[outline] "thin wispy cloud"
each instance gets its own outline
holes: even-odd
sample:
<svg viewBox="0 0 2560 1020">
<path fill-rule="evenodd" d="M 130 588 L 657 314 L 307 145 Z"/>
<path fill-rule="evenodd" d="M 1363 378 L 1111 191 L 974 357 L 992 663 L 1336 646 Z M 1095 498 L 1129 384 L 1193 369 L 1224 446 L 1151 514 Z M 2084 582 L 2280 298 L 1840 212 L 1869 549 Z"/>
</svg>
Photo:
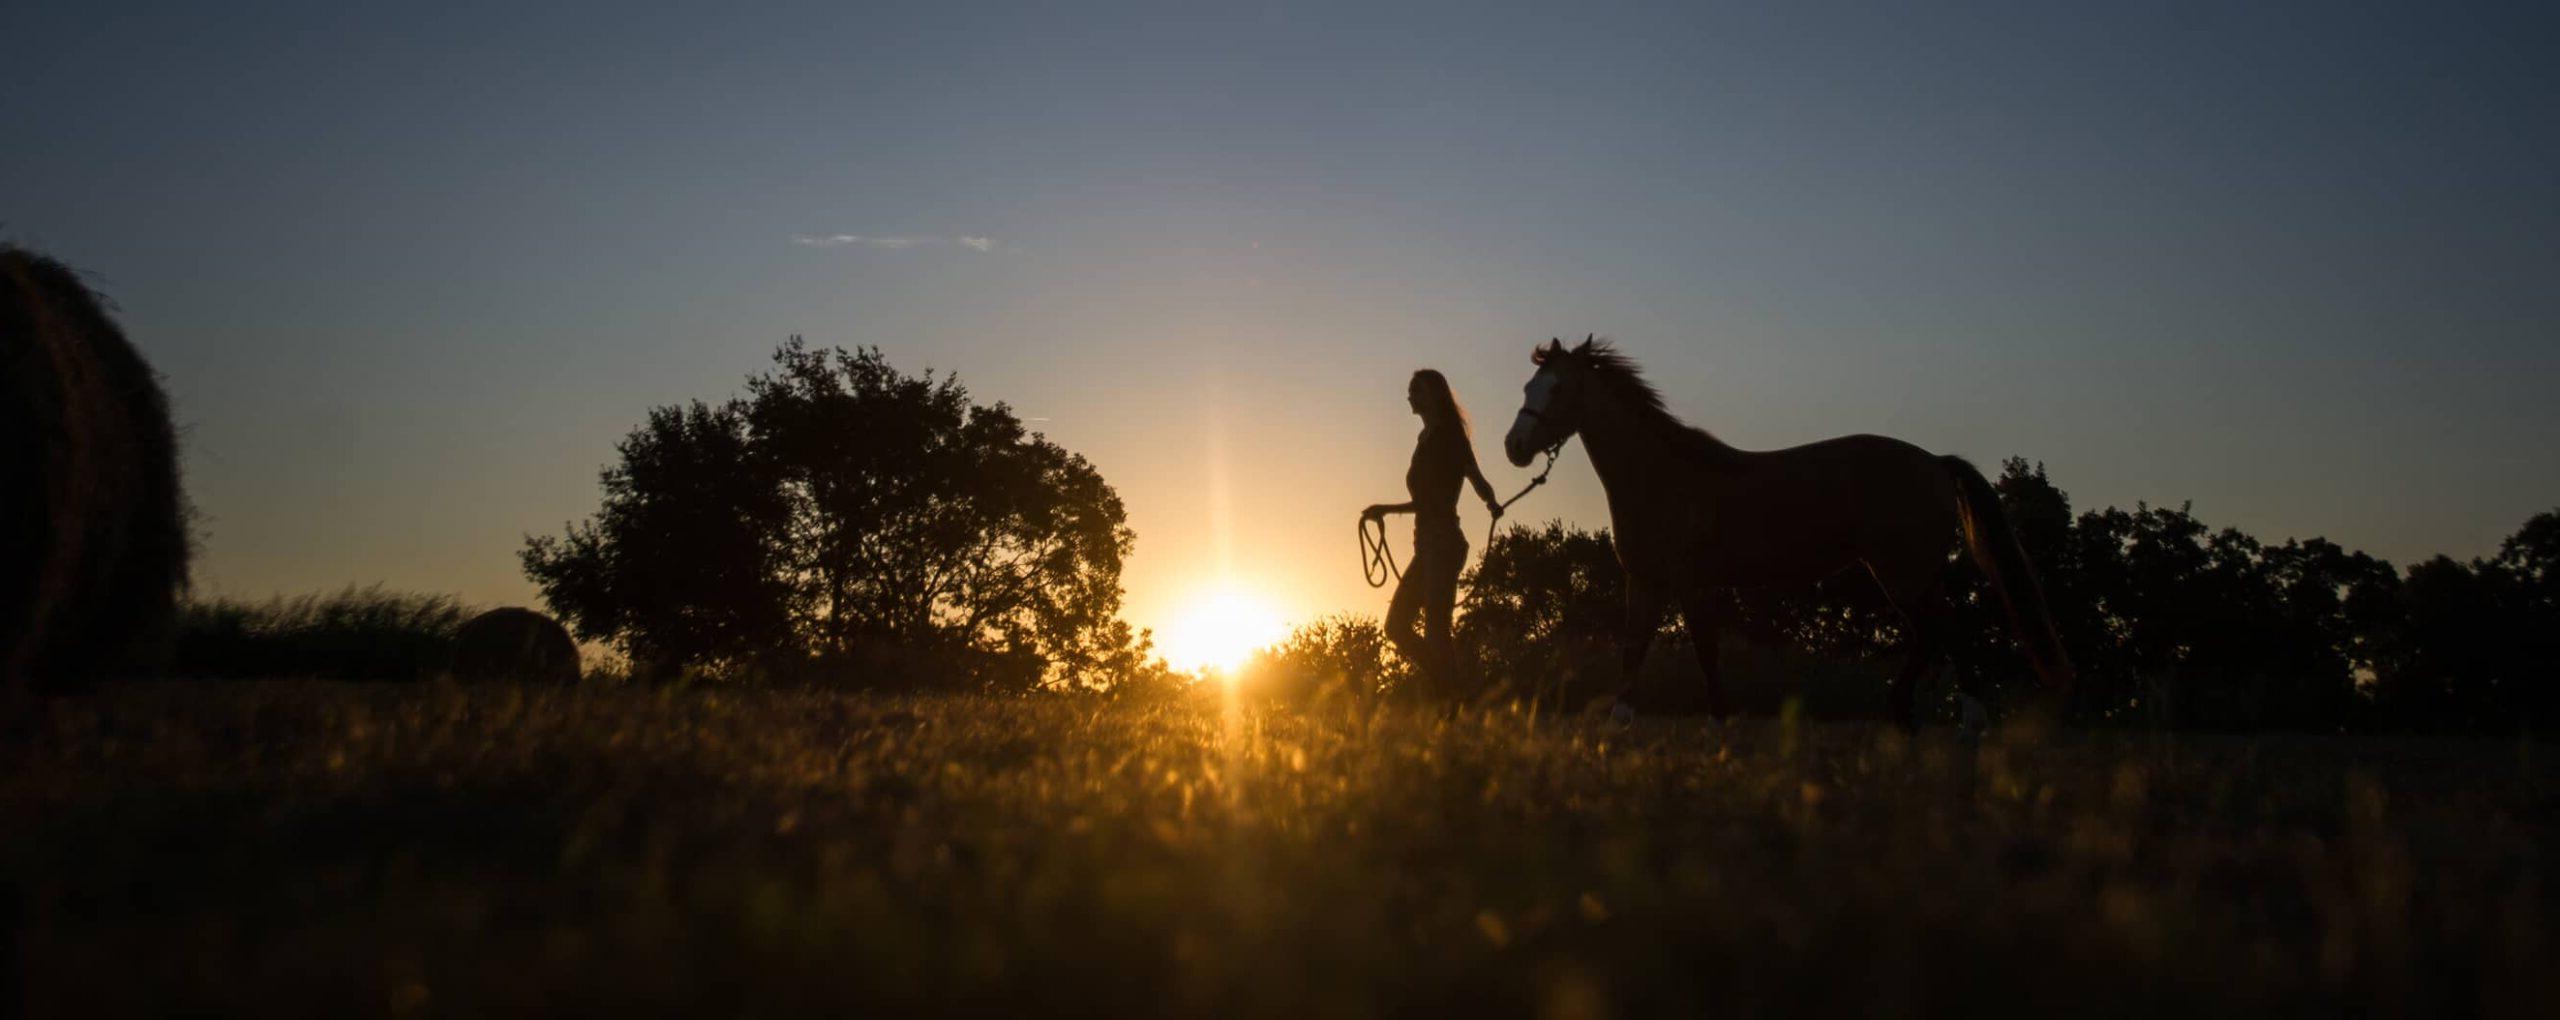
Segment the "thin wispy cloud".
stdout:
<svg viewBox="0 0 2560 1020">
<path fill-rule="evenodd" d="M 1005 248 L 1000 242 L 990 237 L 962 235 L 956 236 L 924 235 L 869 235 L 840 233 L 825 235 L 793 235 L 792 242 L 799 245 L 824 248 L 847 247 L 863 247 L 888 250 L 899 250 L 922 247 L 959 247 L 989 254 Z"/>
</svg>

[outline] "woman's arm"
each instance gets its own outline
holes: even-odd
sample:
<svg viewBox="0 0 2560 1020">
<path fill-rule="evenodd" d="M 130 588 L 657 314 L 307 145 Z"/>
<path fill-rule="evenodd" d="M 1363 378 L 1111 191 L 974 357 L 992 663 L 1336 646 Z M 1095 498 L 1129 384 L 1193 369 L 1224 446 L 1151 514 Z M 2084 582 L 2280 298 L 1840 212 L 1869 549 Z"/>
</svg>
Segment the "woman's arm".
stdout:
<svg viewBox="0 0 2560 1020">
<path fill-rule="evenodd" d="M 1392 504 L 1374 504 L 1366 508 L 1362 514 L 1362 518 L 1381 518 L 1386 515 L 1400 513 L 1412 513 L 1415 509 L 1415 504 L 1411 502 Z"/>
<path fill-rule="evenodd" d="M 1500 517 L 1502 513 L 1501 505 L 1495 491 L 1481 471 L 1472 449 L 1471 443 L 1461 443 L 1464 466 L 1464 474 L 1493 516 Z"/>
</svg>

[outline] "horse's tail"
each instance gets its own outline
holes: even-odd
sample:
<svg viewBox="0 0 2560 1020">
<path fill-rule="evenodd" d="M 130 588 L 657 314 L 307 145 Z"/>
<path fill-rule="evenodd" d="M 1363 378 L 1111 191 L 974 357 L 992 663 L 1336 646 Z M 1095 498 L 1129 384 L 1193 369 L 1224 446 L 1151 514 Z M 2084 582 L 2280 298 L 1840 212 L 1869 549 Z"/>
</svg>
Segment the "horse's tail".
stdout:
<svg viewBox="0 0 2560 1020">
<path fill-rule="evenodd" d="M 1961 457 L 1945 456 L 1939 458 L 1957 487 L 1965 544 L 1978 566 L 1987 575 L 2007 615 L 2012 630 L 2047 690 L 2066 698 L 2075 680 L 2075 671 L 2063 647 L 2033 565 L 2020 544 L 1992 486 L 1978 470 Z"/>
</svg>

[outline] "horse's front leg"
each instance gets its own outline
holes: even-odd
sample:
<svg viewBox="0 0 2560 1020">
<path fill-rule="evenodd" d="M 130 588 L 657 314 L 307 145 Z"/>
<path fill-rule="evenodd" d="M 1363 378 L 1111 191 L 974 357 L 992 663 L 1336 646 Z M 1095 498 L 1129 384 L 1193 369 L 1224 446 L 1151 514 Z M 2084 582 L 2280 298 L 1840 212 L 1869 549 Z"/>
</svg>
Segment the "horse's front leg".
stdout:
<svg viewBox="0 0 2560 1020">
<path fill-rule="evenodd" d="M 1732 713 L 1721 680 L 1718 634 L 1722 603 L 1715 598 L 1716 590 L 1701 584 L 1693 584 L 1681 597 L 1682 611 L 1701 672 L 1707 710 L 1712 716 L 1723 717 Z"/>
<path fill-rule="evenodd" d="M 1625 611 L 1619 635 L 1619 648 L 1621 655 L 1621 679 L 1611 713 L 1623 723 L 1632 717 L 1632 694 L 1640 679 L 1642 666 L 1659 623 L 1664 604 L 1662 595 L 1654 584 L 1630 572 L 1627 577 Z"/>
</svg>

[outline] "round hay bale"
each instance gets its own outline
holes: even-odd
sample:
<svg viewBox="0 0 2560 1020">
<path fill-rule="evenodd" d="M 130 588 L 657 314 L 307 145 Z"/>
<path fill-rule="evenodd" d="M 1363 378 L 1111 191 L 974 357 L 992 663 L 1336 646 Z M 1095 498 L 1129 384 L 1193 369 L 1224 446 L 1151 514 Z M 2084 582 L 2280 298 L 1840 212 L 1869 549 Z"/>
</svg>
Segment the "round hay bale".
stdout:
<svg viewBox="0 0 2560 1020">
<path fill-rule="evenodd" d="M 579 649 L 561 624 L 538 612 L 518 606 L 489 610 L 464 623 L 456 633 L 450 673 L 459 680 L 509 679 L 573 685 L 582 677 Z"/>
<path fill-rule="evenodd" d="M 164 660 L 179 595 L 187 582 L 189 547 L 173 430 L 158 377 L 109 316 L 106 303 L 59 261 L 15 246 L 0 244 L 0 692 L 14 703 L 28 695 L 77 688 L 102 675 L 151 672 Z"/>
</svg>

